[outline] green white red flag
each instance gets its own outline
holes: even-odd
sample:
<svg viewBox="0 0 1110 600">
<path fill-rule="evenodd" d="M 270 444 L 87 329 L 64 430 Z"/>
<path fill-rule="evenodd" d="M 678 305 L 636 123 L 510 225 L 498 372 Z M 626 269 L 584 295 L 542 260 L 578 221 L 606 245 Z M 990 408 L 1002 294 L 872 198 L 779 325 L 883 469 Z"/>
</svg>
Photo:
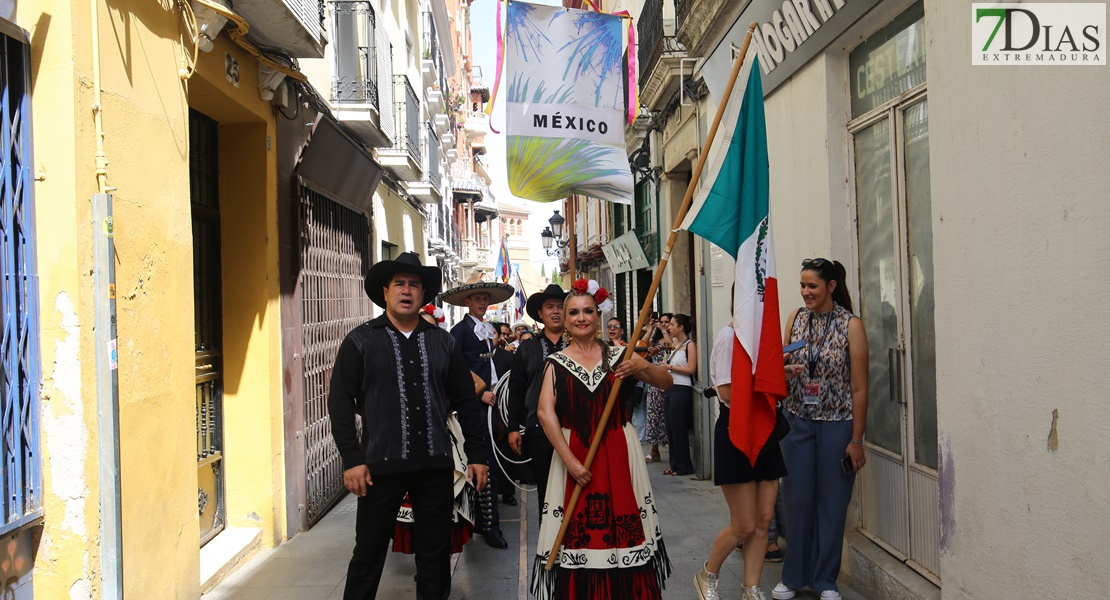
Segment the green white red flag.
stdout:
<svg viewBox="0 0 1110 600">
<path fill-rule="evenodd" d="M 762 86 L 757 57 L 748 69 L 749 77 L 740 102 L 734 92 L 723 123 L 735 123 L 735 130 L 723 132 L 724 138 L 710 149 L 706 182 L 697 196 L 682 227 L 717 245 L 736 260 L 733 324 L 736 334 L 733 355 L 729 430 L 732 443 L 745 454 L 753 465 L 774 429 L 777 401 L 786 395 L 773 239 L 769 210 L 769 168 Z"/>
</svg>

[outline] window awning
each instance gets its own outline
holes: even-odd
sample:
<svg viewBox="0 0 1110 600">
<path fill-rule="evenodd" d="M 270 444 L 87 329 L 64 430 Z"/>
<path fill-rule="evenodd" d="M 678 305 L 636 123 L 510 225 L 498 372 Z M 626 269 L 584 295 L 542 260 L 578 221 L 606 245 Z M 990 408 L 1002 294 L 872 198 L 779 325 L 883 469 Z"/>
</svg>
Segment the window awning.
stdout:
<svg viewBox="0 0 1110 600">
<path fill-rule="evenodd" d="M 300 177 L 323 194 L 369 215 L 373 197 L 382 176 L 382 168 L 367 150 L 342 130 L 338 122 L 324 114 L 319 114 L 305 143 L 294 172 Z"/>
</svg>

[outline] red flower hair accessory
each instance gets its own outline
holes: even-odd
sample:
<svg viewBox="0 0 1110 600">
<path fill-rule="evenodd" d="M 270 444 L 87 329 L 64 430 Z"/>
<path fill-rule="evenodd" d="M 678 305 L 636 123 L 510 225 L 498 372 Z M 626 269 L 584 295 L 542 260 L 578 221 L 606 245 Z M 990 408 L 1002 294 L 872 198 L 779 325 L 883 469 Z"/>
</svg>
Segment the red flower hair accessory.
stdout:
<svg viewBox="0 0 1110 600">
<path fill-rule="evenodd" d="M 596 280 L 578 279 L 572 284 L 572 289 L 575 293 L 592 296 L 597 304 L 600 312 L 609 312 L 613 310 L 613 305 L 609 298 L 609 294 L 607 290 L 599 285 Z"/>
<path fill-rule="evenodd" d="M 437 307 L 433 304 L 429 303 L 420 309 L 425 313 L 433 316 L 437 323 L 445 323 L 446 319 L 444 311 L 439 307 Z"/>
</svg>

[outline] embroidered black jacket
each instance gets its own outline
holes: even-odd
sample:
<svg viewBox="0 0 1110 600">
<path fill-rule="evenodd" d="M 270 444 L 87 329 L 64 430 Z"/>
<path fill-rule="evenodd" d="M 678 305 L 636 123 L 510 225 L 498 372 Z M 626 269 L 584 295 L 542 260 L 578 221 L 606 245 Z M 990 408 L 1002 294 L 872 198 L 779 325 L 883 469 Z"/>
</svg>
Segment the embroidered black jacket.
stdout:
<svg viewBox="0 0 1110 600">
<path fill-rule="evenodd" d="M 372 475 L 414 471 L 432 468 L 453 468 L 452 443 L 446 422 L 449 413 L 455 410 L 465 437 L 464 448 L 469 464 L 487 464 L 489 450 L 481 411 L 467 364 L 451 334 L 422 320 L 407 338 L 383 315 L 352 330 L 340 346 L 332 373 L 328 401 L 332 431 L 345 470 L 366 463 Z M 362 417 L 362 440 L 356 433 L 356 413 Z"/>
<path fill-rule="evenodd" d="M 509 416 L 507 425 L 510 431 L 517 431 L 523 427 L 539 426 L 538 415 L 538 400 L 541 387 L 544 362 L 547 357 L 565 348 L 567 343 L 560 338 L 557 343 L 552 343 L 546 334 L 542 333 L 521 343 L 515 353 L 510 371 L 509 394 Z"/>
</svg>

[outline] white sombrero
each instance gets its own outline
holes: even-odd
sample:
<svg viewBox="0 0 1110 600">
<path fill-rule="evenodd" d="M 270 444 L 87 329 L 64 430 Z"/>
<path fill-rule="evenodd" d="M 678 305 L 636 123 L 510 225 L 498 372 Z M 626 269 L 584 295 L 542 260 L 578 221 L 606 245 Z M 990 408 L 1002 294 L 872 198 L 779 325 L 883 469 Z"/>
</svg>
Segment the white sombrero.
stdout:
<svg viewBox="0 0 1110 600">
<path fill-rule="evenodd" d="M 514 295 L 515 289 L 510 285 L 502 283 L 481 281 L 479 274 L 475 274 L 467 283 L 444 292 L 440 296 L 441 301 L 457 306 L 465 306 L 465 299 L 476 293 L 488 293 L 490 300 L 490 304 L 497 304 L 509 299 Z"/>
</svg>

